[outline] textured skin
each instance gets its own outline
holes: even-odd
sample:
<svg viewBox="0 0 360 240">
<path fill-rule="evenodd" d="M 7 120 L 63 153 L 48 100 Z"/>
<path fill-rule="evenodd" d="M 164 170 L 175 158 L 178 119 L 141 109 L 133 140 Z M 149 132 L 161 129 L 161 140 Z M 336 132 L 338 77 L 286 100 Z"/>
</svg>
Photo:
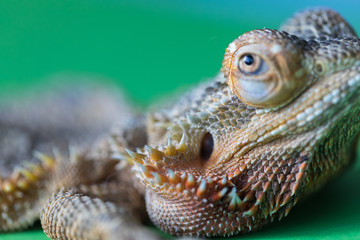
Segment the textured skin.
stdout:
<svg viewBox="0 0 360 240">
<path fill-rule="evenodd" d="M 66 164 L 55 163 L 54 159 L 39 152 L 49 154 L 67 151 L 69 144 L 88 146 L 101 134 L 109 130 L 109 126 L 123 118 L 117 108 L 122 100 L 117 98 L 108 90 L 94 86 L 90 88 L 89 83 L 86 90 L 79 86 L 71 89 L 67 87 L 61 88 L 56 88 L 50 92 L 39 97 L 29 96 L 10 102 L 1 102 L 0 121 L 1 142 L 0 147 L 0 214 L 0 231 L 6 231 L 25 228 L 39 217 L 39 213 L 44 201 L 48 198 L 55 189 L 55 168 L 60 173 Z M 97 105 L 102 106 L 98 113 L 93 111 L 93 107 Z M 124 105 L 121 110 L 130 112 Z M 95 94 L 95 89 L 99 90 Z M 101 117 L 96 116 L 100 113 Z M 81 178 L 77 177 L 73 180 Z"/>
<path fill-rule="evenodd" d="M 32 218 L 27 218 L 25 209 L 16 213 L 14 196 L 17 190 L 5 186 L 10 183 L 19 184 L 18 180 L 10 175 L 1 180 L 2 214 L 0 230 L 16 229 L 31 221 L 45 199 L 50 196 L 41 210 L 41 221 L 45 233 L 52 239 L 125 239 L 160 238 L 155 234 L 140 225 L 146 221 L 145 210 L 155 225 L 167 233 L 177 236 L 229 236 L 259 229 L 266 223 L 283 218 L 299 200 L 318 189 L 345 169 L 352 161 L 360 128 L 360 41 L 348 23 L 334 11 L 326 9 L 311 9 L 296 14 L 281 27 L 280 31 L 265 29 L 248 32 L 233 41 L 226 50 L 223 62 L 222 73 L 210 81 L 199 86 L 177 101 L 161 108 L 156 107 L 145 116 L 136 115 L 124 106 L 116 110 L 129 118 L 116 127 L 108 137 L 95 143 L 90 148 L 88 144 L 67 150 L 54 151 L 54 156 L 37 155 L 42 161 L 39 173 L 34 180 L 29 174 L 21 174 L 30 185 L 32 178 L 39 187 L 27 187 L 42 192 L 35 197 L 28 195 L 21 197 L 23 204 L 31 204 Z M 247 62 L 250 54 L 255 64 Z M 62 132 L 60 128 L 53 127 L 55 132 Z"/>
</svg>

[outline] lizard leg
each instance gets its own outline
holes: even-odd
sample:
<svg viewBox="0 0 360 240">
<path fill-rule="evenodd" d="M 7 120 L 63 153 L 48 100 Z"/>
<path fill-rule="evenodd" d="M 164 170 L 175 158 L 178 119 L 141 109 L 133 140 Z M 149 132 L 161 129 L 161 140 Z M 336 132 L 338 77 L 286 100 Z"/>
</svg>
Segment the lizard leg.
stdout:
<svg viewBox="0 0 360 240">
<path fill-rule="evenodd" d="M 41 212 L 41 219 L 43 228 L 48 237 L 55 239 L 80 239 L 78 240 L 90 239 L 159 239 L 159 236 L 141 225 L 145 213 L 144 204 L 144 200 L 142 196 L 131 188 L 120 187 L 118 182 L 107 183 L 87 186 L 83 185 L 77 188 L 73 188 L 69 190 L 62 189 L 51 197 L 47 202 Z"/>
<path fill-rule="evenodd" d="M 138 223 L 136 219 L 123 208 L 111 202 L 104 201 L 99 198 L 94 198 L 71 190 L 69 191 L 61 191 L 54 195 L 48 202 L 43 210 L 41 217 L 45 232 L 51 239 L 119 239 L 121 236 L 121 239 L 157 239 L 152 232 L 141 227 Z"/>
<path fill-rule="evenodd" d="M 63 181 L 57 181 L 57 188 L 62 187 L 45 204 L 41 212 L 41 222 L 45 233 L 52 239 L 117 239 L 120 237 L 124 239 L 159 239 L 158 235 L 143 227 L 142 223 L 147 219 L 143 192 L 136 187 L 136 183 L 130 170 L 131 166 L 127 164 L 118 169 L 112 164 L 112 160 L 102 159 L 97 159 L 93 161 L 88 159 L 82 159 L 75 163 L 66 164 L 61 173 L 57 173 Z M 104 162 L 102 169 L 109 169 L 105 171 L 91 170 L 95 164 L 99 165 L 99 162 Z M 90 170 L 93 173 L 87 178 L 85 172 L 89 173 Z M 78 182 L 81 178 L 83 183 Z"/>
<path fill-rule="evenodd" d="M 143 223 L 148 219 L 146 211 L 143 186 L 140 185 L 131 171 L 131 165 L 126 161 L 113 160 L 113 149 L 127 156 L 125 148 L 133 149 L 146 144 L 147 139 L 145 125 L 145 117 L 133 114 L 132 118 L 117 125 L 109 136 L 99 141 L 91 147 L 80 148 L 71 148 L 68 156 L 60 153 L 55 154 L 55 159 L 59 166 L 56 170 L 54 184 L 52 188 L 55 193 L 43 206 L 40 217 L 43 229 L 47 236 L 53 239 L 116 239 L 120 238 L 125 239 L 159 239 L 158 235 L 143 227 Z"/>
<path fill-rule="evenodd" d="M 100 135 L 109 131 L 111 126 L 116 122 L 125 122 L 133 113 L 123 99 L 107 88 L 95 86 L 91 87 L 88 83 L 84 85 L 56 87 L 48 91 L 33 95 L 26 93 L 17 98 L 1 99 L 0 104 L 0 232 L 16 230 L 25 228 L 38 218 L 42 203 L 51 196 L 55 172 L 58 172 L 58 163 L 51 157 L 54 146 L 62 153 L 67 151 L 69 144 L 84 145 L 89 145 Z M 113 163 L 103 165 L 109 167 Z"/>
</svg>

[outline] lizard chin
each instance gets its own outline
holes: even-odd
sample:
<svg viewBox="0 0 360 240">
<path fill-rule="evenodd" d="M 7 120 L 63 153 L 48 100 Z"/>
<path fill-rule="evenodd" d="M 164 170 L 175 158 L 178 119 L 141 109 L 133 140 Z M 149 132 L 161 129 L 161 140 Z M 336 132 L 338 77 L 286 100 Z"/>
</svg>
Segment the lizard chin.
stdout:
<svg viewBox="0 0 360 240">
<path fill-rule="evenodd" d="M 150 218 L 155 225 L 162 230 L 174 236 L 200 236 L 198 237 L 227 236 L 235 235 L 241 232 L 247 232 L 253 229 L 258 229 L 265 221 L 254 220 L 251 216 L 251 212 L 247 212 L 248 216 L 243 217 L 240 215 L 228 210 L 228 207 L 218 203 L 211 202 L 205 198 L 201 200 L 196 198 L 183 199 L 181 198 L 169 200 L 161 196 L 150 190 L 146 191 L 146 205 Z"/>
<path fill-rule="evenodd" d="M 299 156 L 295 159 L 275 161 L 268 166 L 258 165 L 259 170 L 247 169 L 245 165 L 240 166 L 220 175 L 204 177 L 200 172 L 175 170 L 165 166 L 162 162 L 168 162 L 174 158 L 180 159 L 186 154 L 180 146 L 172 146 L 172 152 L 146 147 L 147 152 L 139 153 L 129 152 L 134 164 L 133 168 L 137 176 L 146 187 L 146 204 L 148 213 L 153 223 L 162 230 L 174 236 L 196 236 L 200 237 L 229 236 L 251 231 L 259 228 L 268 222 L 287 215 L 298 199 L 298 194 L 302 189 L 307 167 L 307 156 Z M 277 199 L 271 188 L 277 189 L 273 185 L 273 180 L 287 182 L 282 189 L 278 189 Z M 278 179 L 276 173 L 271 173 L 272 170 L 284 173 L 282 178 Z M 280 167 L 275 167 L 275 163 Z"/>
<path fill-rule="evenodd" d="M 146 194 L 146 203 L 147 211 L 153 223 L 162 230 L 174 236 L 194 236 L 201 237 L 230 236 L 251 231 L 261 228 L 264 224 L 287 215 L 298 199 L 298 193 L 301 192 L 307 164 L 305 158 L 300 158 L 294 164 L 299 171 L 289 175 L 291 180 L 293 176 L 295 181 L 288 184 L 280 190 L 281 194 L 276 199 L 272 193 L 267 193 L 271 186 L 271 180 L 262 182 L 258 181 L 261 184 L 255 184 L 254 178 L 258 178 L 258 176 L 253 176 L 249 179 L 247 171 L 235 173 L 231 176 L 224 176 L 223 178 L 202 180 L 199 178 L 192 179 L 193 175 L 189 174 L 179 183 L 174 186 L 170 184 L 162 189 L 147 189 Z M 178 189 L 174 189 L 177 185 Z"/>
</svg>

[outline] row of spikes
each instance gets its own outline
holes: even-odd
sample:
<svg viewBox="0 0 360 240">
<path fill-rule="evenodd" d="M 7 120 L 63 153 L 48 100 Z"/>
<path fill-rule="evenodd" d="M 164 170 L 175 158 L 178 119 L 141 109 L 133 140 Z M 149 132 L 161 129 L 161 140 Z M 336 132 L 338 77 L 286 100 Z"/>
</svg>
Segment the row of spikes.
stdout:
<svg viewBox="0 0 360 240">
<path fill-rule="evenodd" d="M 34 157 L 40 160 L 40 164 L 36 164 L 27 162 L 24 163 L 24 167 L 20 167 L 14 170 L 12 174 L 9 177 L 5 178 L 0 177 L 0 193 L 9 194 L 18 191 L 25 191 L 30 190 L 32 185 L 36 184 L 39 179 L 44 175 L 48 173 L 48 170 L 53 168 L 55 164 L 55 160 L 48 156 L 39 152 L 34 152 Z"/>
<path fill-rule="evenodd" d="M 249 211 L 245 212 L 241 215 L 237 213 L 235 214 L 230 214 L 232 221 L 239 223 L 237 224 L 235 223 L 226 225 L 212 221 L 202 229 L 205 233 L 207 237 L 212 237 L 221 235 L 226 236 L 230 236 L 234 234 L 238 234 L 238 233 L 243 231 L 245 232 L 250 231 L 254 228 L 257 229 L 256 225 L 264 220 L 255 217 L 254 215 L 258 209 L 257 207 L 252 207 Z M 277 217 L 280 221 L 284 216 L 287 216 L 289 212 L 296 203 L 298 199 L 294 199 L 296 200 L 290 204 L 288 204 L 285 208 L 273 215 L 265 214 L 265 220 L 269 219 L 272 223 Z M 228 214 L 226 211 L 224 214 Z M 263 209 L 260 210 L 263 211 Z"/>
<path fill-rule="evenodd" d="M 249 189 L 244 188 L 242 191 L 250 190 L 243 199 L 240 198 L 239 193 L 231 180 L 244 171 L 245 167 L 238 169 L 219 180 L 214 180 L 209 177 L 206 179 L 197 178 L 193 175 L 189 173 L 178 173 L 168 169 L 166 174 L 162 174 L 157 171 L 158 170 L 150 165 L 142 164 L 146 161 L 138 161 L 146 157 L 145 155 L 129 151 L 129 154 L 132 159 L 136 159 L 135 163 L 138 175 L 145 183 L 150 183 L 150 186 L 158 191 L 159 190 L 166 191 L 170 193 L 175 191 L 188 197 L 192 194 L 196 194 L 196 197 L 204 199 L 210 199 L 212 203 L 222 201 L 228 204 L 228 209 L 231 211 L 242 210 L 247 206 L 249 202 L 253 201 L 255 192 L 258 192 L 254 205 L 248 210 L 242 213 L 245 216 L 253 216 L 257 211 L 271 185 L 271 180 L 263 183 L 260 181 L 256 184 L 249 183 L 248 185 L 253 187 Z M 299 186 L 298 181 L 295 182 L 298 184 L 285 184 L 277 195 L 274 204 L 270 203 L 271 209 L 270 216 L 274 214 L 289 201 L 291 196 L 293 196 Z M 262 191 L 257 191 L 257 190 L 262 183 Z M 299 174 L 297 174 L 296 179 L 300 178 Z"/>
<path fill-rule="evenodd" d="M 145 145 L 144 148 L 137 148 L 137 152 L 134 152 L 129 149 L 125 149 L 128 154 L 124 154 L 122 146 L 117 143 L 114 139 L 110 139 L 110 143 L 114 152 L 116 152 L 112 156 L 113 159 L 122 160 L 126 160 L 132 164 L 137 163 L 143 165 L 150 165 L 157 168 L 159 164 L 164 162 L 167 158 L 173 158 L 180 157 L 180 155 L 187 153 L 188 149 L 186 142 L 186 135 L 184 132 L 179 143 L 177 146 L 173 145 L 172 141 L 169 137 L 167 146 L 162 150 L 161 150 Z"/>
<path fill-rule="evenodd" d="M 167 158 L 175 158 L 179 157 L 179 155 L 188 153 L 189 149 L 188 145 L 191 140 L 187 135 L 187 130 L 190 126 L 187 121 L 180 121 L 173 125 L 167 127 L 167 145 L 163 146 L 163 145 L 158 146 L 157 149 L 146 145 L 142 148 L 136 148 L 136 154 L 142 154 L 148 156 L 146 164 L 156 166 Z M 112 157 L 117 160 L 126 160 L 134 165 L 134 161 L 139 160 L 141 164 L 146 159 L 142 156 L 134 156 L 134 153 L 130 150 L 125 148 L 122 143 L 117 140 L 115 136 L 111 136 L 108 138 L 108 142 L 113 153 Z M 172 143 L 174 142 L 178 143 L 175 145 Z"/>
<path fill-rule="evenodd" d="M 225 187 L 226 183 L 241 173 L 247 167 L 241 167 L 244 169 L 237 169 L 221 180 L 217 182 L 210 178 L 206 179 L 198 178 L 195 182 L 195 177 L 191 174 L 178 174 L 169 169 L 167 170 L 160 167 L 158 163 L 163 162 L 168 157 L 176 157 L 178 154 L 186 152 L 186 136 L 184 133 L 178 146 L 179 147 L 175 147 L 170 139 L 164 151 L 159 150 L 148 146 L 136 153 L 127 149 L 128 154 L 125 158 L 136 166 L 138 175 L 142 179 L 145 184 L 150 182 L 150 187 L 159 190 L 165 190 L 170 192 L 174 191 L 182 193 L 186 196 L 190 196 L 190 193 L 195 194 L 199 198 L 205 198 L 209 197 L 214 203 L 224 199 L 229 205 L 229 210 L 243 209 L 246 202 L 250 200 L 250 192 L 256 191 L 260 184 L 263 184 L 263 190 L 258 195 L 255 203 L 253 207 L 244 214 L 253 215 L 262 201 L 270 185 L 271 180 L 266 182 L 259 181 L 255 184 L 250 180 L 248 184 L 248 188 L 245 187 L 242 191 L 251 190 L 248 195 L 241 199 L 235 187 Z M 290 188 L 290 184 L 285 184 L 282 188 L 273 206 L 270 215 L 276 213 L 280 207 L 284 206 L 295 192 L 300 184 L 293 184 Z M 303 175 L 303 172 L 296 175 L 296 179 L 300 178 L 299 175 Z M 290 189 L 292 194 L 283 194 Z"/>
<path fill-rule="evenodd" d="M 236 191 L 236 186 L 230 181 L 245 170 L 245 166 L 236 170 L 220 179 L 213 179 L 209 177 L 205 179 L 195 177 L 192 173 L 181 173 L 175 172 L 169 169 L 163 170 L 164 174 L 159 173 L 159 170 L 151 165 L 147 165 L 148 161 L 144 159 L 148 156 L 146 155 L 127 150 L 131 159 L 136 167 L 136 172 L 138 176 L 144 183 L 152 188 L 156 191 L 162 191 L 164 192 L 182 194 L 186 197 L 190 197 L 191 194 L 201 199 L 208 199 L 213 203 L 222 201 L 228 204 L 229 211 L 234 211 L 238 209 L 243 209 L 248 202 L 253 200 L 252 193 L 250 193 L 240 200 L 239 194 Z M 256 206 L 245 212 L 244 215 L 255 215 L 259 203 L 257 202 Z M 150 151 L 154 154 L 159 154 L 160 151 L 152 148 Z M 257 200 L 262 202 L 262 197 Z"/>
</svg>

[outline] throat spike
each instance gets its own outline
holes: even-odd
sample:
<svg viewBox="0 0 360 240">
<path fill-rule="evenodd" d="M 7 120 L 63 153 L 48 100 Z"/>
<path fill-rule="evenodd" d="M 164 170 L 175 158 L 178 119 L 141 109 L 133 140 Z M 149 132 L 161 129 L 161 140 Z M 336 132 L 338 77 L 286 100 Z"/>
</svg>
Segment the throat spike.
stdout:
<svg viewBox="0 0 360 240">
<path fill-rule="evenodd" d="M 172 143 L 171 139 L 169 137 L 168 142 L 168 144 L 166 149 L 165 152 L 166 155 L 171 157 L 176 155 L 177 154 L 177 150 L 176 149 Z"/>
<path fill-rule="evenodd" d="M 144 162 L 145 155 L 144 155 L 137 153 L 134 152 L 128 149 L 126 149 L 127 152 L 131 158 L 133 162 L 137 162 L 138 163 L 143 164 Z"/>
<path fill-rule="evenodd" d="M 156 162 L 164 158 L 164 156 L 163 152 L 160 151 L 147 145 L 146 144 L 144 148 L 149 152 L 151 159 L 155 161 Z"/>
</svg>

